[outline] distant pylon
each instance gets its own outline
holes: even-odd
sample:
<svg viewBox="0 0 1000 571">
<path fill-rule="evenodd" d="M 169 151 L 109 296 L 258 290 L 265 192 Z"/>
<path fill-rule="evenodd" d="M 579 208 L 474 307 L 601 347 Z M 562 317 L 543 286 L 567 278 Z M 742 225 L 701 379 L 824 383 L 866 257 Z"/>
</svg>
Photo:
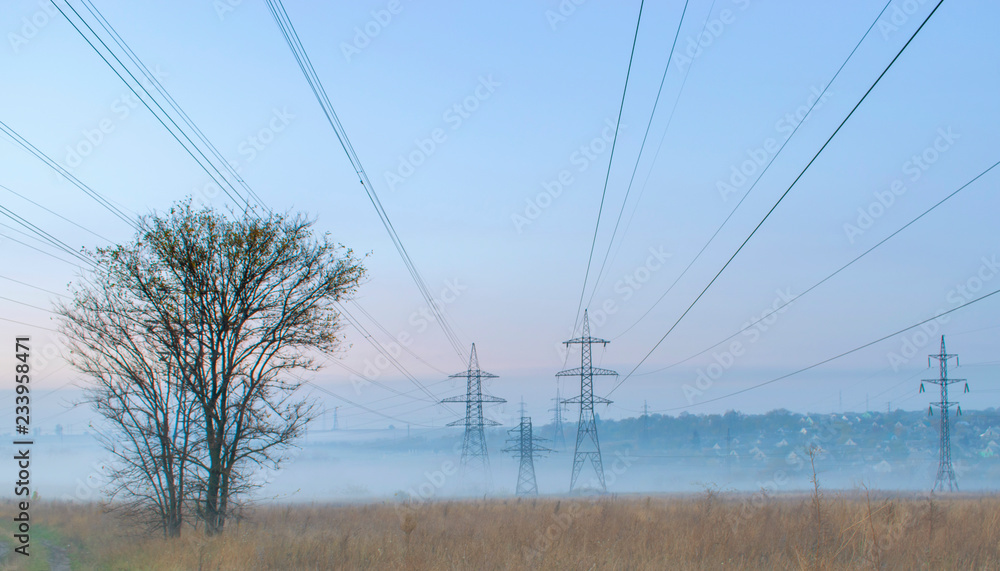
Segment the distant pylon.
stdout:
<svg viewBox="0 0 1000 571">
<path fill-rule="evenodd" d="M 553 413 L 553 422 L 554 428 L 553 445 L 560 450 L 565 450 L 566 444 L 562 412 L 565 405 L 560 396 L 560 392 L 557 385 L 557 393 L 555 399 L 555 406 L 548 411 Z"/>
<path fill-rule="evenodd" d="M 534 456 L 538 453 L 550 452 L 553 450 L 537 445 L 544 439 L 533 437 L 531 418 L 522 415 L 518 426 L 508 431 L 511 436 L 507 441 L 509 446 L 502 450 L 518 457 L 520 463 L 516 490 L 516 494 L 520 496 L 527 495 L 537 495 L 538 493 L 533 461 Z"/>
<path fill-rule="evenodd" d="M 948 392 L 948 385 L 960 382 L 965 382 L 965 379 L 948 379 L 948 362 L 951 358 L 955 358 L 957 367 L 959 365 L 958 354 L 947 354 L 944 335 L 941 338 L 940 354 L 934 355 L 929 355 L 928 363 L 930 367 L 930 360 L 935 359 L 939 361 L 940 375 L 939 379 L 928 379 L 921 382 L 920 392 L 924 392 L 924 382 L 940 385 L 940 401 L 931 403 L 932 407 L 940 408 L 939 455 L 939 464 L 935 482 L 932 491 L 943 491 L 946 484 L 949 491 L 958 491 L 958 485 L 952 462 L 950 426 L 950 407 L 957 406 L 957 415 L 961 415 L 961 409 L 956 402 L 949 401 Z M 969 390 L 967 381 L 965 387 L 965 393 Z M 933 408 L 929 408 L 929 414 L 933 415 Z"/>
<path fill-rule="evenodd" d="M 463 468 L 474 467 L 482 469 L 484 478 L 489 482 L 489 462 L 484 429 L 485 426 L 496 426 L 500 423 L 483 418 L 483 403 L 505 403 L 504 399 L 482 393 L 482 379 L 498 378 L 496 375 L 480 370 L 475 344 L 473 342 L 470 357 L 468 371 L 452 375 L 448 378 L 467 378 L 467 395 L 448 398 L 440 401 L 444 403 L 466 403 L 466 413 L 464 418 L 448 424 L 448 426 L 465 426 L 461 463 Z"/>
<path fill-rule="evenodd" d="M 581 368 L 560 371 L 556 376 L 579 376 L 581 380 L 581 392 L 579 396 L 563 401 L 567 403 L 580 403 L 580 411 L 570 488 L 571 493 L 575 487 L 584 464 L 588 459 L 595 470 L 597 479 L 596 484 L 601 492 L 606 492 L 606 486 L 601 453 L 599 443 L 594 407 L 595 402 L 607 404 L 612 401 L 601 397 L 593 397 L 593 375 L 612 375 L 617 376 L 617 372 L 593 367 L 591 356 L 591 344 L 599 344 L 606 345 L 610 341 L 591 337 L 587 311 L 585 310 L 583 322 L 583 336 L 564 342 L 567 347 L 571 344 L 580 344 L 582 349 L 581 356 Z"/>
</svg>

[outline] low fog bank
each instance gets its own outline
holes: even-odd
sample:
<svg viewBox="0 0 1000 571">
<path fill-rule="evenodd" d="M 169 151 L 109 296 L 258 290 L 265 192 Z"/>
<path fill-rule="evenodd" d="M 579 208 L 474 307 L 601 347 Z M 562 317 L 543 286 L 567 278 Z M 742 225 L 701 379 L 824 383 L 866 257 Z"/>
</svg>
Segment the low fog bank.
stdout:
<svg viewBox="0 0 1000 571">
<path fill-rule="evenodd" d="M 692 493 L 710 490 L 781 493 L 810 490 L 813 468 L 824 490 L 855 489 L 863 485 L 877 490 L 927 492 L 933 485 L 938 463 L 937 418 L 916 412 L 803 415 L 777 410 L 765 415 L 709 415 L 653 416 L 598 423 L 608 493 Z M 518 459 L 502 452 L 509 434 L 502 427 L 487 431 L 490 471 L 488 478 L 475 469 L 461 469 L 462 428 L 437 429 L 317 430 L 309 432 L 278 470 L 261 470 L 255 477 L 264 485 L 255 493 L 255 501 L 303 502 L 320 501 L 430 500 L 455 497 L 509 496 L 515 494 L 519 465 Z M 101 500 L 110 456 L 90 434 L 37 435 L 32 453 L 34 487 L 43 498 L 88 501 Z M 1000 414 L 992 410 L 965 412 L 952 427 L 954 463 L 961 491 L 995 491 L 1000 468 Z M 565 426 L 565 449 L 550 425 L 535 428 L 539 436 L 549 439 L 540 443 L 555 450 L 534 459 L 538 490 L 543 495 L 567 494 L 569 490 L 576 425 Z M 577 486 L 598 487 L 593 469 L 585 464 Z M 15 453 L 8 443 L 2 453 Z"/>
</svg>

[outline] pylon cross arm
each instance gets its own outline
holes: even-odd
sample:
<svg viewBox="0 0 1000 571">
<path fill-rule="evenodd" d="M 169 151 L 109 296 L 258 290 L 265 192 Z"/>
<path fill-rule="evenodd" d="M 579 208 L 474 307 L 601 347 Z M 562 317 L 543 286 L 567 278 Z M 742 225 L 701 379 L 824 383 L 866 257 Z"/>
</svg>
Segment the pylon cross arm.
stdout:
<svg viewBox="0 0 1000 571">
<path fill-rule="evenodd" d="M 598 344 L 607 345 L 610 341 L 603 339 L 596 338 L 587 336 L 588 337 L 580 337 L 569 340 L 564 342 L 564 345 L 575 344 Z"/>
<path fill-rule="evenodd" d="M 496 375 L 485 371 L 477 370 L 471 370 L 460 373 L 457 373 L 449 376 L 448 378 L 471 378 L 478 377 L 482 379 L 491 378 L 500 378 Z"/>
</svg>

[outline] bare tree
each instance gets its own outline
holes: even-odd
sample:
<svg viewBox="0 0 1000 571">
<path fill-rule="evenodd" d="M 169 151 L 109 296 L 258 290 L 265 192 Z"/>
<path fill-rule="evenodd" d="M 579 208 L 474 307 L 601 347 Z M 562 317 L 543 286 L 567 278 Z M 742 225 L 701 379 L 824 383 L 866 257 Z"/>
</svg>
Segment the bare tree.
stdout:
<svg viewBox="0 0 1000 571">
<path fill-rule="evenodd" d="M 317 370 L 314 354 L 332 352 L 339 346 L 339 316 L 335 304 L 354 292 L 365 271 L 350 250 L 330 242 L 328 235 L 315 240 L 310 219 L 273 213 L 266 217 L 245 216 L 233 219 L 210 210 L 194 211 L 189 201 L 174 206 L 167 215 L 145 217 L 142 232 L 133 243 L 97 252 L 109 269 L 100 270 L 96 285 L 82 285 L 82 290 L 113 291 L 126 303 L 142 309 L 148 334 L 142 340 L 149 354 L 158 354 L 177 371 L 175 382 L 183 388 L 180 401 L 192 403 L 198 414 L 189 415 L 198 433 L 185 442 L 195 445 L 187 459 L 195 468 L 187 485 L 195 484 L 197 512 L 210 536 L 222 532 L 236 496 L 251 489 L 253 472 L 262 466 L 278 467 L 286 451 L 315 415 L 315 408 L 297 392 L 303 383 L 292 375 L 295 370 Z"/>
<path fill-rule="evenodd" d="M 106 421 L 98 429 L 99 438 L 116 460 L 110 475 L 110 496 L 121 501 L 120 508 L 149 526 L 161 530 L 168 537 L 180 536 L 184 515 L 184 508 L 189 496 L 190 462 L 199 444 L 198 433 L 192 431 L 198 411 L 188 389 L 172 368 L 157 337 L 155 305 L 129 294 L 129 287 L 110 251 L 100 251 L 93 279 L 102 286 L 77 288 L 72 304 L 58 304 L 56 310 L 62 317 L 62 329 L 71 352 L 70 362 L 93 381 L 86 399 Z"/>
</svg>

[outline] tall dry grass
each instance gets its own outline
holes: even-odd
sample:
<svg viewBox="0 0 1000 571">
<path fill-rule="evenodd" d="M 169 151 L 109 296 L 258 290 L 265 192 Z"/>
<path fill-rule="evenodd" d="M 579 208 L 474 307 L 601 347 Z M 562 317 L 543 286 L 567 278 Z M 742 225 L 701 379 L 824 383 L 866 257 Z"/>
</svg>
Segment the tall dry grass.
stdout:
<svg viewBox="0 0 1000 571">
<path fill-rule="evenodd" d="M 302 505 L 260 507 L 221 537 L 208 538 L 189 528 L 178 541 L 142 536 L 98 505 L 38 504 L 32 519 L 62 535 L 79 569 L 497 569 L 1000 569 L 1000 498 L 968 496 L 904 497 L 870 493 L 824 494 L 817 507 L 815 495 L 769 497 L 765 494 L 731 495 L 712 490 L 695 497 L 605 497 L 593 499 L 503 499 L 480 501 L 443 501 L 420 504 Z M 0 517 L 9 517 L 12 506 L 4 505 Z"/>
</svg>

